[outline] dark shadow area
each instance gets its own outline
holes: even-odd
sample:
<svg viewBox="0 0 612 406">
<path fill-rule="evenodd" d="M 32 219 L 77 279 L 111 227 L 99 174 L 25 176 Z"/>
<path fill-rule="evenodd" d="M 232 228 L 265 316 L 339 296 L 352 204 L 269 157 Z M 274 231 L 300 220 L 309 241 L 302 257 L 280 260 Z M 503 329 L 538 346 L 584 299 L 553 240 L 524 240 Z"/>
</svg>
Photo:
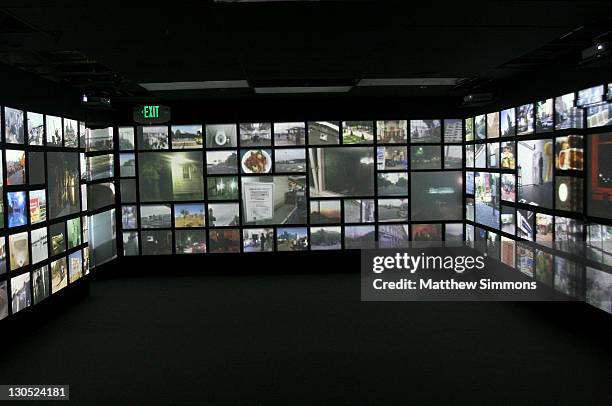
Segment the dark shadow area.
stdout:
<svg viewBox="0 0 612 406">
<path fill-rule="evenodd" d="M 70 307 L 31 334 L 14 338 L 4 333 L 10 344 L 1 361 L 0 378 L 1 383 L 48 383 L 71 384 L 71 400 L 79 404 L 380 404 L 384 403 L 569 404 L 609 405 L 612 394 L 608 380 L 612 371 L 612 323 L 608 315 L 583 303 L 470 303 L 441 302 L 419 303 L 361 303 L 358 274 L 336 272 L 356 268 L 360 257 L 354 251 L 287 255 L 206 256 L 206 260 L 174 258 L 141 259 L 110 264 L 92 283 L 90 297 Z M 135 277 L 140 270 L 157 263 L 159 276 Z M 189 264 L 191 274 L 179 270 Z"/>
</svg>

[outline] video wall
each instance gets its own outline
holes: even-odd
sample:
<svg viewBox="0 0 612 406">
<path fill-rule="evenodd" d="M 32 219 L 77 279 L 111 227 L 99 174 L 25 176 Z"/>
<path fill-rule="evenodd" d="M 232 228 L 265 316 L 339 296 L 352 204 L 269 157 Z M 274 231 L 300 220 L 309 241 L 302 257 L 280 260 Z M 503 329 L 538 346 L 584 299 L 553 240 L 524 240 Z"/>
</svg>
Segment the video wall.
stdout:
<svg viewBox="0 0 612 406">
<path fill-rule="evenodd" d="M 122 243 L 123 254 L 127 256 L 212 253 L 329 250 L 374 247 L 403 247 L 411 240 L 463 240 L 463 119 L 434 120 L 419 120 L 270 122 L 117 127 L 118 136 Z"/>
<path fill-rule="evenodd" d="M 502 110 L 478 115 L 465 119 L 466 213 L 466 241 L 486 241 L 491 255 L 519 271 L 568 295 L 584 300 L 612 314 L 612 128 L 612 84 L 600 85 Z"/>
<path fill-rule="evenodd" d="M 11 108 L 1 107 L 0 175 L 0 321 L 42 302 L 85 277 L 96 262 L 103 262 L 100 255 L 92 256 L 97 247 L 93 240 L 98 240 L 100 235 L 91 232 L 91 220 L 88 216 L 88 196 L 92 196 L 87 184 L 92 177 L 88 167 L 89 133 L 83 123 L 72 119 Z"/>
</svg>

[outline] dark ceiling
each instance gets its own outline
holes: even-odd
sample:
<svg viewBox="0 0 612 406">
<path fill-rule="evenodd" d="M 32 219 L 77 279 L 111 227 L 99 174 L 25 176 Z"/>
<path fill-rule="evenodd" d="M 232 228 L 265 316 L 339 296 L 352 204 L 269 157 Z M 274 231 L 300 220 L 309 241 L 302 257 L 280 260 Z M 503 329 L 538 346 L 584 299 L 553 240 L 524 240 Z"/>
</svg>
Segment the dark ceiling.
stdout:
<svg viewBox="0 0 612 406">
<path fill-rule="evenodd" d="M 612 1 L 456 1 L 449 5 L 439 2 L 334 1 L 219 4 L 211 0 L 158 2 L 131 2 L 120 7 L 109 7 L 100 2 L 59 0 L 49 1 L 3 0 L 0 10 L 0 61 L 83 91 L 107 94 L 115 101 L 127 103 L 149 100 L 154 96 L 137 83 L 247 79 L 251 86 L 353 84 L 361 78 L 467 77 L 462 85 L 453 87 L 417 86 L 352 88 L 348 96 L 367 97 L 461 97 L 467 93 L 507 88 L 519 78 L 577 69 L 581 50 L 593 44 L 594 39 L 612 28 Z M 263 98 L 268 96 L 254 95 L 252 88 L 165 93 L 156 95 L 162 102 L 174 99 Z M 562 82 L 563 74 L 551 75 Z"/>
</svg>

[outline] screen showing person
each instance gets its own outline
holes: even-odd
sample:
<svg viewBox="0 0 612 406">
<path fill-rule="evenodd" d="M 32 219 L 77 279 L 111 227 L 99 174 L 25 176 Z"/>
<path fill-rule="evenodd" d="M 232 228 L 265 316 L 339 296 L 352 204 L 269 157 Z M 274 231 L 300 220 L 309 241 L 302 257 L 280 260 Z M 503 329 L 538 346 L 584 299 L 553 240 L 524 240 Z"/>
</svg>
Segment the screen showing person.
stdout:
<svg viewBox="0 0 612 406">
<path fill-rule="evenodd" d="M 308 152 L 310 165 L 309 170 L 310 197 L 358 196 L 372 196 L 374 192 L 374 156 L 373 149 L 369 147 L 340 147 L 338 148 L 310 148 Z"/>
<path fill-rule="evenodd" d="M 26 192 L 9 192 L 6 194 L 7 204 L 7 212 L 8 226 L 9 228 L 22 226 L 27 224 L 28 220 L 26 212 Z"/>
<path fill-rule="evenodd" d="M 242 185 L 243 225 L 290 224 L 305 224 L 307 211 L 306 188 L 306 181 L 305 176 L 261 176 L 257 177 L 245 177 L 241 179 Z"/>
<path fill-rule="evenodd" d="M 26 174 L 25 170 L 26 162 L 26 152 L 21 150 L 5 150 L 6 172 L 6 185 L 22 185 L 26 183 Z"/>
<path fill-rule="evenodd" d="M 79 154 L 75 152 L 47 152 L 47 161 L 48 191 L 49 219 L 52 219 L 78 213 L 80 209 L 79 164 Z"/>
<path fill-rule="evenodd" d="M 372 121 L 342 121 L 343 144 L 362 144 L 373 143 L 374 135 L 374 127 Z"/>
<path fill-rule="evenodd" d="M 223 148 L 237 148 L 237 126 L 234 124 L 212 124 L 210 125 L 206 125 L 205 129 L 206 133 L 206 149 Z"/>
<path fill-rule="evenodd" d="M 44 130 L 45 132 L 44 123 L 44 118 L 43 114 L 32 112 L 26 112 L 27 121 L 28 145 L 34 145 L 41 146 L 44 142 Z"/>
<path fill-rule="evenodd" d="M 502 205 L 501 208 L 501 231 L 511 235 L 515 235 L 515 225 L 516 209 L 510 206 Z"/>
<path fill-rule="evenodd" d="M 4 112 L 5 134 L 5 142 L 15 144 L 24 144 L 25 140 L 24 117 L 24 111 L 6 107 L 5 106 Z"/>
<path fill-rule="evenodd" d="M 514 170 L 516 166 L 515 142 L 511 141 L 506 142 L 502 142 L 501 147 L 501 168 L 504 169 Z"/>
<path fill-rule="evenodd" d="M 441 120 L 410 120 L 410 127 L 411 143 L 441 143 Z"/>
<path fill-rule="evenodd" d="M 46 115 L 45 119 L 46 127 L 45 131 L 46 133 L 47 145 L 52 146 L 62 146 L 63 140 L 63 133 L 62 118 L 56 116 Z"/>
<path fill-rule="evenodd" d="M 501 176 L 501 200 L 511 202 L 515 202 L 516 196 L 516 184 L 515 175 L 511 174 L 503 173 Z"/>
<path fill-rule="evenodd" d="M 408 149 L 404 146 L 386 146 L 380 147 L 377 147 L 377 170 L 408 170 Z"/>
<path fill-rule="evenodd" d="M 458 171 L 446 172 L 415 172 L 411 173 L 411 188 L 412 210 L 411 217 L 412 221 L 462 220 L 463 214 L 463 174 Z"/>
<path fill-rule="evenodd" d="M 479 172 L 475 172 L 475 215 L 476 213 L 475 222 L 497 229 L 501 226 L 499 218 L 500 214 L 500 174 L 496 173 Z"/>
<path fill-rule="evenodd" d="M 534 204 L 547 208 L 552 208 L 553 190 L 553 143 L 551 139 L 541 139 L 543 140 L 521 141 L 518 142 L 518 177 L 517 181 L 518 187 L 518 201 L 521 203 Z"/>
<path fill-rule="evenodd" d="M 177 201 L 204 200 L 203 161 L 202 153 L 194 151 L 182 151 L 180 152 L 157 152 L 139 153 L 138 158 L 138 164 L 140 200 L 144 202 Z"/>
<path fill-rule="evenodd" d="M 203 140 L 202 125 L 175 125 L 171 127 L 171 147 L 173 150 L 182 149 L 197 149 L 203 147 Z"/>
<path fill-rule="evenodd" d="M 407 143 L 408 124 L 408 120 L 388 120 L 384 121 L 376 121 L 377 131 L 377 142 L 381 144 L 390 143 Z"/>
<path fill-rule="evenodd" d="M 271 146 L 271 123 L 242 123 L 239 125 L 240 143 L 240 147 L 250 147 Z"/>
<path fill-rule="evenodd" d="M 375 203 L 374 199 L 344 199 L 343 203 L 344 205 L 344 223 L 371 223 L 375 222 Z"/>
<path fill-rule="evenodd" d="M 249 228 L 247 229 L 243 229 L 243 252 L 270 252 L 274 251 L 274 228 L 261 228 L 253 229 Z"/>
<path fill-rule="evenodd" d="M 168 149 L 169 140 L 168 139 L 168 126 L 137 126 L 137 145 L 139 150 L 153 150 Z"/>
<path fill-rule="evenodd" d="M 306 126 L 304 122 L 286 122 L 284 123 L 274 123 L 273 127 L 274 129 L 274 143 L 276 146 L 293 145 L 305 145 L 306 131 Z"/>
<path fill-rule="evenodd" d="M 277 251 L 303 251 L 309 249 L 308 238 L 308 229 L 305 227 L 278 227 L 276 230 Z"/>
<path fill-rule="evenodd" d="M 33 301 L 34 304 L 37 304 L 49 296 L 50 292 L 50 281 L 48 265 L 45 265 L 40 268 L 36 269 L 32 271 L 32 279 Z"/>
</svg>

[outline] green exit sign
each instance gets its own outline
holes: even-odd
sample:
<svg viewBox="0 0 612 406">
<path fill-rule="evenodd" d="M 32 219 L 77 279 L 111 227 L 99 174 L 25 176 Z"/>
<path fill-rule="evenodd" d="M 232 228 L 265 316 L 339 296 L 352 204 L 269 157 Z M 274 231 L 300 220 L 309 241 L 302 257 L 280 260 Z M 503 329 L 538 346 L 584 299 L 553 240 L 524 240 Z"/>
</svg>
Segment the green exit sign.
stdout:
<svg viewBox="0 0 612 406">
<path fill-rule="evenodd" d="M 154 119 L 159 118 L 159 110 L 160 106 L 158 105 L 147 105 L 143 106 L 143 117 L 146 118 L 150 118 Z"/>
<path fill-rule="evenodd" d="M 139 105 L 134 108 L 133 115 L 135 122 L 141 124 L 154 124 L 165 123 L 170 121 L 170 109 L 168 106 L 158 105 Z"/>
</svg>

